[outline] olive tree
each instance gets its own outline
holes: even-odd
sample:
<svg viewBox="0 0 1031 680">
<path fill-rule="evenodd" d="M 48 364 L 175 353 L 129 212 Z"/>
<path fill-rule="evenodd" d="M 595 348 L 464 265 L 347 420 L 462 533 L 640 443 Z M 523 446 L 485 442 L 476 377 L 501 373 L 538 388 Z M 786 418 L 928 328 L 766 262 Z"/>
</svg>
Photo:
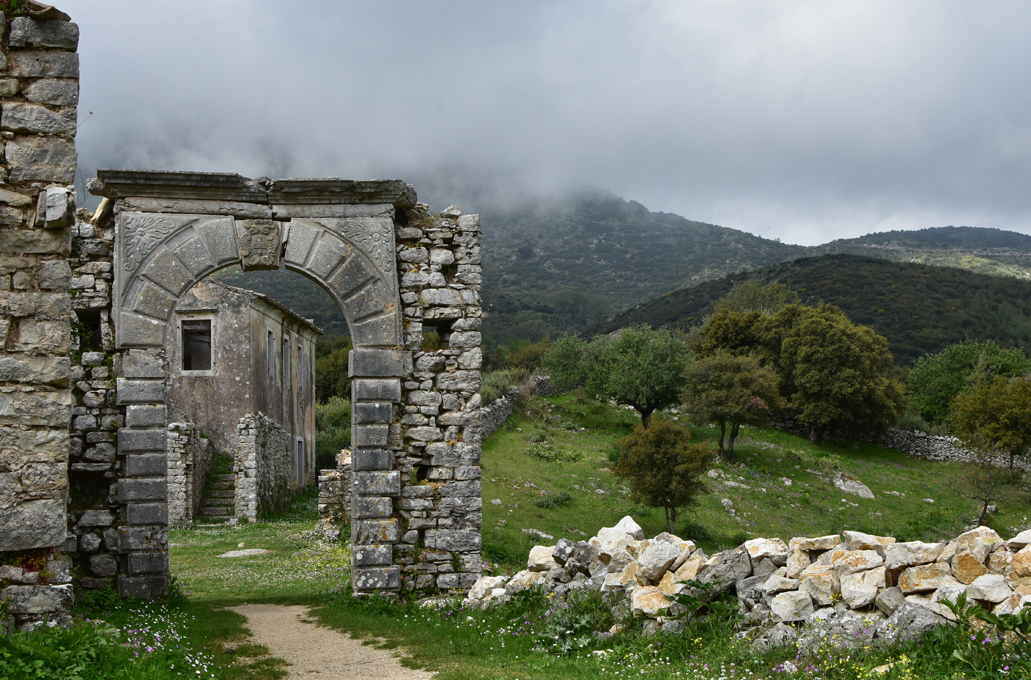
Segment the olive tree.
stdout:
<svg viewBox="0 0 1031 680">
<path fill-rule="evenodd" d="M 783 408 L 783 400 L 779 394 L 777 374 L 769 367 L 762 367 L 753 356 L 737 356 L 724 351 L 689 364 L 684 373 L 683 404 L 693 423 L 716 422 L 720 427 L 718 452 L 729 460 L 733 459 L 735 441 L 741 424 L 762 424 L 768 421 L 769 413 Z M 728 445 L 723 449 L 729 423 L 730 429 Z"/>
</svg>

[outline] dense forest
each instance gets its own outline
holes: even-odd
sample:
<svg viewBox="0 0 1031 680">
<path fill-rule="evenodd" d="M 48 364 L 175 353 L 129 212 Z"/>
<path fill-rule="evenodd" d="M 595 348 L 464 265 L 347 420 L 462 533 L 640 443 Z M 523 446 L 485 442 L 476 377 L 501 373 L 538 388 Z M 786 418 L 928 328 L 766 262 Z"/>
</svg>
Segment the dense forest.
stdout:
<svg viewBox="0 0 1031 680">
<path fill-rule="evenodd" d="M 736 281 L 754 277 L 764 282 L 778 281 L 797 291 L 804 303 L 828 302 L 842 308 L 853 321 L 870 327 L 887 338 L 897 363 L 907 365 L 924 354 L 936 352 L 948 345 L 968 339 L 992 339 L 1003 345 L 1031 350 L 1031 282 L 980 274 L 953 268 L 937 267 L 843 254 L 798 259 L 753 272 L 728 276 L 670 293 L 622 313 L 590 329 L 590 333 L 609 332 L 628 325 L 644 323 L 657 327 L 668 326 L 686 329 L 696 325 L 711 311 L 711 304 L 728 293 Z"/>
</svg>

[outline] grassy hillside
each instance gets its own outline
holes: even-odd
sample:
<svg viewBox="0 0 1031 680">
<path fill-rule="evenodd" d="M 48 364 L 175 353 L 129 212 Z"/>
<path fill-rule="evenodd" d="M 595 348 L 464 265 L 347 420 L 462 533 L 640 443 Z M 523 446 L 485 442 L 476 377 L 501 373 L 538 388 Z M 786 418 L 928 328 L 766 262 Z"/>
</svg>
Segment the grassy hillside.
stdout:
<svg viewBox="0 0 1031 680">
<path fill-rule="evenodd" d="M 950 344 L 967 339 L 993 339 L 1003 345 L 1031 349 L 1031 282 L 975 273 L 952 268 L 937 267 L 840 254 L 797 259 L 750 273 L 729 276 L 691 288 L 682 289 L 635 307 L 593 328 L 591 332 L 609 332 L 629 324 L 645 323 L 654 327 L 669 326 L 686 329 L 699 323 L 711 310 L 711 304 L 727 293 L 736 281 L 748 278 L 782 282 L 798 292 L 804 302 L 811 304 L 824 301 L 841 307 L 853 321 L 869 326 L 886 337 L 898 364 L 908 364 L 924 354 L 936 352 Z"/>
<path fill-rule="evenodd" d="M 978 505 L 949 487 L 963 465 L 928 461 L 872 445 L 815 447 L 805 438 L 765 428 L 743 429 L 734 464 L 717 464 L 718 479 L 706 478 L 710 492 L 678 518 L 677 534 L 694 540 L 708 551 L 729 549 L 752 537 L 823 535 L 851 529 L 908 540 L 936 541 L 958 534 L 977 517 Z M 521 568 L 532 545 L 555 543 L 524 531 L 531 528 L 558 538 L 582 539 L 630 514 L 650 537 L 664 530 L 663 511 L 634 504 L 622 481 L 610 471 L 617 442 L 640 420 L 632 413 L 574 395 L 533 399 L 483 444 L 484 556 L 511 569 Z M 870 500 L 843 493 L 826 480 L 836 471 L 851 473 L 869 487 L 877 498 Z M 991 524 L 1002 534 L 1011 536 L 1026 519 L 1027 507 L 1003 506 Z M 694 440 L 712 439 L 716 434 L 715 428 L 695 427 Z M 724 498 L 732 504 L 734 515 L 725 507 Z"/>
</svg>

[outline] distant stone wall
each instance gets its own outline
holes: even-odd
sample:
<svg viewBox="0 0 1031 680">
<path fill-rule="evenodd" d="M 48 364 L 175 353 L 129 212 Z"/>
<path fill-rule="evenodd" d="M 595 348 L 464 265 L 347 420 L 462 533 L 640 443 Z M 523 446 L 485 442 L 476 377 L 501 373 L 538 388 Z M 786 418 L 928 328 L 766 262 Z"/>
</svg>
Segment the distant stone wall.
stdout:
<svg viewBox="0 0 1031 680">
<path fill-rule="evenodd" d="M 483 437 L 488 437 L 500 428 L 515 411 L 520 401 L 526 396 L 555 396 L 558 392 L 547 376 L 535 376 L 530 377 L 525 384 L 519 387 L 513 386 L 507 390 L 506 394 L 483 408 L 481 412 Z"/>
<path fill-rule="evenodd" d="M 238 423 L 239 446 L 234 456 L 234 469 L 237 476 L 236 483 L 235 516 L 253 522 L 263 513 L 285 509 L 289 505 L 290 495 L 291 457 L 292 437 L 271 419 L 261 413 L 244 415 Z"/>
<path fill-rule="evenodd" d="M 897 430 L 891 430 L 888 434 L 871 440 L 875 444 L 931 460 L 963 462 L 973 462 L 978 458 L 974 452 L 962 446 L 958 438 L 927 435 L 926 433 Z M 990 458 L 993 464 L 1001 468 L 1009 468 L 1009 455 L 999 454 Z M 1024 470 L 1031 469 L 1031 463 L 1015 458 L 1014 467 Z"/>
<path fill-rule="evenodd" d="M 195 424 L 187 422 L 168 424 L 167 460 L 168 478 L 168 518 L 170 526 L 192 523 L 200 507 L 205 480 L 211 469 L 214 456 L 214 446 L 201 432 Z"/>
<path fill-rule="evenodd" d="M 499 429 L 515 411 L 522 398 L 522 394 L 518 388 L 513 386 L 508 389 L 504 395 L 482 409 L 481 414 L 483 435 L 484 439 Z"/>
</svg>

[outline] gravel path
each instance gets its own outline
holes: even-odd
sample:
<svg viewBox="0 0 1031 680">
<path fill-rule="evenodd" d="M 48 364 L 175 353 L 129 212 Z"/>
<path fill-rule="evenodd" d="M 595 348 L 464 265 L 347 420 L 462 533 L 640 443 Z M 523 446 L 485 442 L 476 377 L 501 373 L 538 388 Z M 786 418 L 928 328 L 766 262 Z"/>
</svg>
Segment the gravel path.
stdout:
<svg viewBox="0 0 1031 680">
<path fill-rule="evenodd" d="M 292 664 L 288 669 L 290 679 L 353 680 L 430 680 L 435 676 L 425 671 L 404 668 L 390 651 L 371 647 L 334 630 L 304 621 L 307 616 L 308 608 L 304 606 L 256 605 L 235 606 L 229 609 L 246 617 L 253 642 L 267 647 L 271 655 L 285 659 Z"/>
</svg>

